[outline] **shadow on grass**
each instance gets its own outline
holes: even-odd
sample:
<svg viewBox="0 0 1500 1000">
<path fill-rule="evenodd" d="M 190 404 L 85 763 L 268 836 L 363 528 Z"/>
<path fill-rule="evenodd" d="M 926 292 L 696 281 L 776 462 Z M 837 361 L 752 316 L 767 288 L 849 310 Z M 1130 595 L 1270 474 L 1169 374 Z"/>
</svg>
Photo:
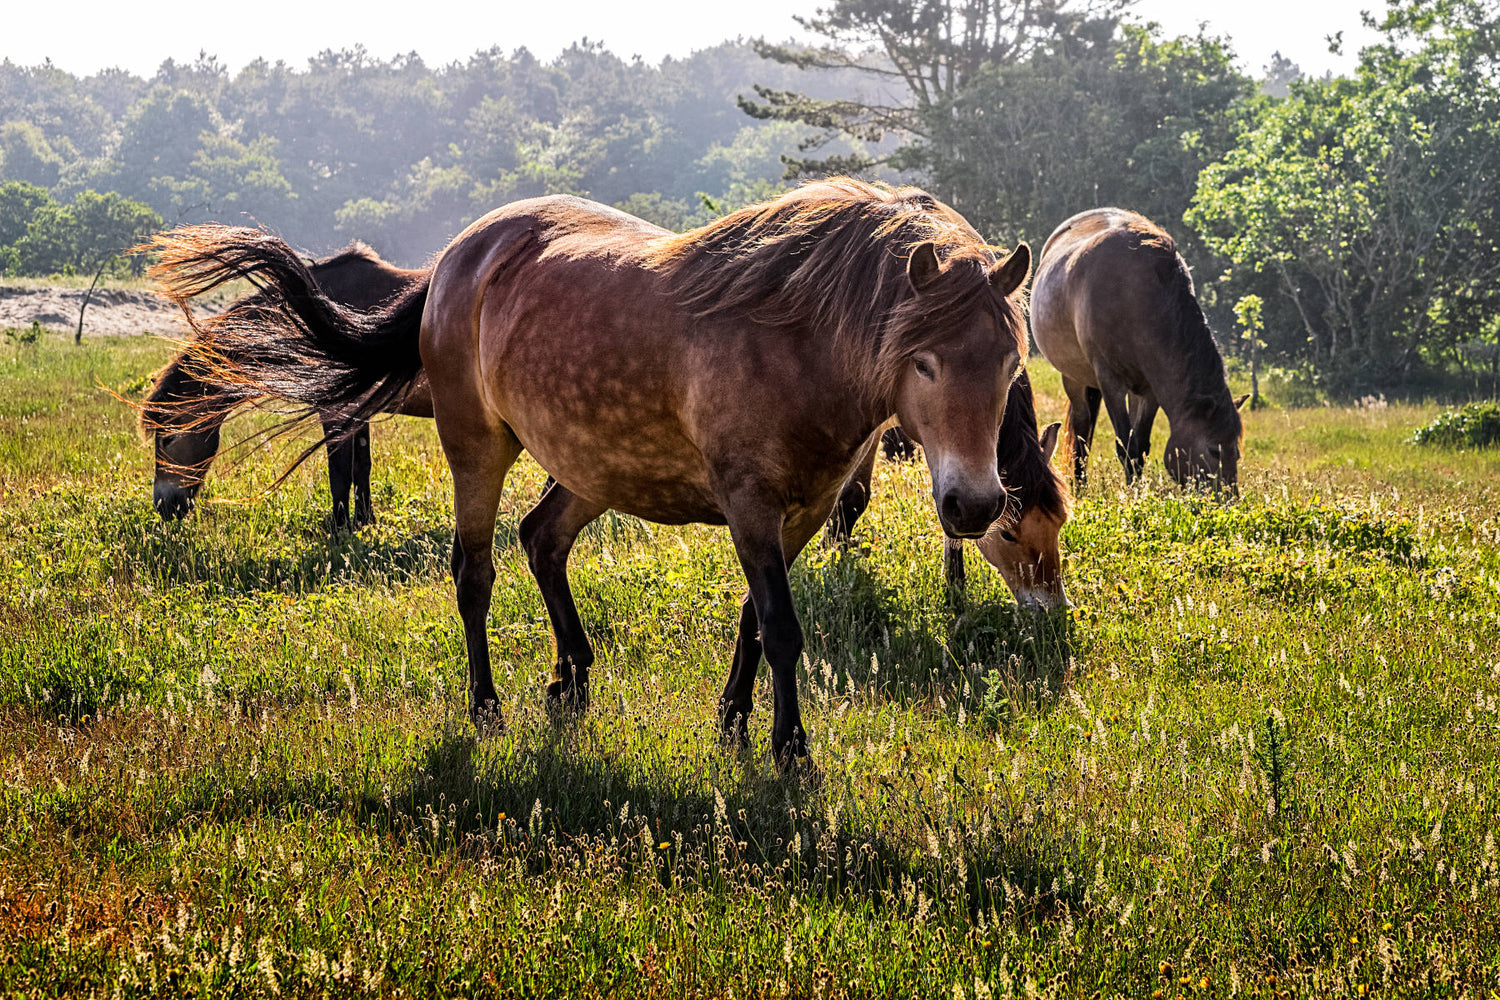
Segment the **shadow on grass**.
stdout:
<svg viewBox="0 0 1500 1000">
<path fill-rule="evenodd" d="M 856 795 L 837 795 L 834 809 L 822 784 L 775 776 L 732 754 L 704 749 L 704 770 L 725 775 L 726 793 L 696 779 L 685 789 L 680 768 L 639 756 L 624 761 L 606 751 L 582 748 L 584 725 L 547 726 L 520 744 L 501 744 L 490 753 L 485 741 L 449 726 L 388 786 L 365 774 L 363 787 L 338 787 L 326 773 L 235 789 L 209 785 L 158 816 L 159 825 L 306 816 L 309 810 L 341 818 L 420 851 L 520 860 L 533 875 L 564 868 L 585 871 L 603 855 L 624 875 L 713 892 L 771 888 L 800 898 L 838 900 L 856 897 L 878 905 L 915 906 L 918 891 L 947 912 L 975 914 L 1009 905 L 1044 918 L 1079 892 L 1067 873 L 1086 869 L 1067 822 L 1054 822 L 1040 790 L 940 806 L 908 774 L 885 777 L 878 808 Z"/>
<path fill-rule="evenodd" d="M 966 689 L 980 692 L 988 707 L 1049 711 L 1061 697 L 1070 681 L 1070 666 L 1074 653 L 1074 624 L 1065 614 L 1028 612 L 1009 602 L 975 600 L 947 592 L 945 600 L 917 605 L 903 603 L 897 589 L 881 582 L 861 555 L 852 551 L 833 554 L 825 565 L 794 572 L 794 585 L 811 659 L 826 661 L 858 688 L 876 687 L 900 699 L 920 699 L 938 696 L 955 703 Z"/>
<path fill-rule="evenodd" d="M 453 534 L 451 525 L 430 527 L 399 539 L 376 530 L 334 532 L 318 526 L 302 532 L 303 543 L 294 548 L 247 548 L 220 543 L 189 526 L 165 524 L 121 536 L 122 567 L 165 587 L 208 584 L 236 593 L 288 592 L 305 593 L 331 586 L 367 583 L 399 584 L 448 573 Z M 497 525 L 497 544 L 505 548 L 515 543 L 514 525 Z"/>
</svg>

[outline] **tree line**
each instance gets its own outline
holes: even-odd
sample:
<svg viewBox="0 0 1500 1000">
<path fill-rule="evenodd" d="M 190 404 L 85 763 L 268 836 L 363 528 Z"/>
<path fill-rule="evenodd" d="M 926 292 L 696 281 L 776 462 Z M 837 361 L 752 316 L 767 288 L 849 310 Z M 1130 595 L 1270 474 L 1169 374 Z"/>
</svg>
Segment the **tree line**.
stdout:
<svg viewBox="0 0 1500 1000">
<path fill-rule="evenodd" d="M 1392 0 L 1370 23 L 1378 36 L 1349 75 L 1310 80 L 1279 56 L 1253 77 L 1240 70 L 1228 40 L 1200 33 L 1176 38 L 1130 17 L 1131 0 L 834 0 L 803 21 L 814 45 L 732 42 L 652 66 L 583 41 L 549 61 L 491 48 L 463 62 L 431 68 L 414 55 L 384 60 L 360 50 L 323 53 L 301 68 L 258 61 L 233 74 L 206 54 L 187 65 L 166 61 L 151 80 L 114 70 L 79 78 L 51 66 L 0 65 L 0 182 L 0 264 L 13 272 L 90 267 L 86 230 L 107 215 L 120 227 L 197 221 L 258 222 L 319 253 L 359 237 L 400 262 L 418 262 L 482 212 L 511 199 L 554 192 L 583 194 L 680 230 L 814 174 L 853 172 L 919 182 L 958 208 L 992 241 L 1041 243 L 1058 223 L 1079 210 L 1110 203 L 1141 211 L 1177 235 L 1224 346 L 1339 391 L 1398 385 L 1420 375 L 1494 366 L 1500 356 L 1500 218 L 1500 7 L 1495 0 Z"/>
</svg>

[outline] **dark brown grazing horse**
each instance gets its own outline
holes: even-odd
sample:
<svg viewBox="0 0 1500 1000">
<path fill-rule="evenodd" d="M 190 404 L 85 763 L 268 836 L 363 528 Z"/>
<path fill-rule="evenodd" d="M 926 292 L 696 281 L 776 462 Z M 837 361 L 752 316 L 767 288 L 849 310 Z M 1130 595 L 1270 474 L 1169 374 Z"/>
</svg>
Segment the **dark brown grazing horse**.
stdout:
<svg viewBox="0 0 1500 1000">
<path fill-rule="evenodd" d="M 866 441 L 893 415 L 926 452 L 940 522 L 954 537 L 981 537 L 1001 511 L 1006 496 L 996 468 L 997 432 L 1026 343 L 1019 293 L 1029 273 L 1030 253 L 1023 245 L 1001 260 L 954 211 L 920 190 L 838 179 L 814 183 L 679 235 L 602 205 L 561 195 L 513 203 L 477 220 L 441 253 L 428 280 L 369 314 L 344 309 L 320 292 L 301 260 L 281 241 L 258 230 L 203 226 L 159 236 L 155 276 L 179 303 L 237 276 L 253 276 L 277 307 L 234 310 L 198 324 L 206 361 L 238 371 L 243 397 L 277 396 L 340 410 L 344 419 L 363 419 L 398 401 L 424 369 L 430 379 L 437 427 L 454 478 L 456 527 L 453 568 L 468 652 L 471 713 L 481 725 L 499 714 L 485 631 L 494 575 L 492 540 L 504 479 L 524 449 L 557 481 L 520 525 L 520 536 L 555 628 L 557 660 L 548 696 L 560 705 L 585 706 L 593 654 L 568 586 L 565 561 L 580 529 L 611 508 L 656 522 L 727 524 L 749 586 L 719 717 L 725 738 L 744 742 L 759 659 L 769 660 L 774 694 L 773 756 L 783 766 L 807 753 L 795 682 L 803 641 L 786 569 L 825 522 Z"/>
<path fill-rule="evenodd" d="M 1050 464 L 1061 424 L 1054 423 L 1038 433 L 1032 389 L 1024 369 L 1014 382 L 999 431 L 997 463 L 1010 500 L 1004 513 L 976 544 L 984 558 L 998 569 L 1020 607 L 1044 611 L 1070 606 L 1063 585 L 1059 536 L 1070 515 L 1071 499 L 1063 481 Z M 847 544 L 855 524 L 868 505 L 878 442 L 872 440 L 840 496 L 828 528 L 829 541 Z M 949 585 L 961 589 L 965 581 L 964 548 L 961 539 L 947 538 L 944 549 L 945 575 Z M 888 430 L 878 443 L 890 455 L 892 432 Z"/>
<path fill-rule="evenodd" d="M 1117 453 L 1130 483 L 1141 473 L 1149 448 L 1151 429 L 1158 408 L 1164 409 L 1171 424 L 1164 464 L 1178 484 L 1199 483 L 1236 489 L 1242 430 L 1238 407 L 1227 386 L 1223 361 L 1195 295 L 1191 276 L 1170 235 L 1142 216 L 1117 208 L 1101 208 L 1078 214 L 1058 227 L 1043 247 L 1031 296 L 1031 330 L 1039 351 L 1060 371 L 1069 402 L 1068 427 L 1073 452 L 1075 480 L 1081 490 L 1101 397 L 1114 429 Z"/>
<path fill-rule="evenodd" d="M 197 376 L 191 347 L 187 347 L 156 375 L 154 388 L 141 409 L 141 429 L 153 435 L 155 447 L 153 506 L 165 521 L 184 517 L 193 509 L 197 495 L 218 452 L 222 425 L 230 410 L 214 409 L 208 401 L 220 389 Z M 344 425 L 336 411 L 319 410 L 327 445 L 333 526 L 342 527 L 349 523 L 351 487 L 354 494 L 353 523 L 357 526 L 375 521 L 370 492 L 370 428 L 367 420 Z M 370 248 L 357 242 L 335 256 L 310 264 L 310 273 L 327 296 L 342 305 L 365 311 L 388 299 L 414 281 L 426 277 L 426 271 L 401 269 L 383 260 Z M 401 402 L 399 413 L 431 417 L 431 405 L 424 378 Z"/>
</svg>

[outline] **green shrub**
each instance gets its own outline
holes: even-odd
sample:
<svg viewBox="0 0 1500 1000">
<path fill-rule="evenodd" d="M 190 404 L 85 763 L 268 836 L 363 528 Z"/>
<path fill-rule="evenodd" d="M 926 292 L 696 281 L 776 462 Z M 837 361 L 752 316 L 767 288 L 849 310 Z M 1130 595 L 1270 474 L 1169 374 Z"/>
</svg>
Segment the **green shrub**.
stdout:
<svg viewBox="0 0 1500 1000">
<path fill-rule="evenodd" d="M 1412 440 L 1414 444 L 1431 445 L 1455 448 L 1484 448 L 1500 443 L 1500 402 L 1469 403 L 1458 410 L 1446 411 L 1440 414 L 1428 425 L 1416 431 Z"/>
<path fill-rule="evenodd" d="M 45 334 L 45 330 L 39 321 L 33 320 L 28 328 L 11 327 L 4 330 L 5 339 L 19 345 L 36 345 Z"/>
</svg>

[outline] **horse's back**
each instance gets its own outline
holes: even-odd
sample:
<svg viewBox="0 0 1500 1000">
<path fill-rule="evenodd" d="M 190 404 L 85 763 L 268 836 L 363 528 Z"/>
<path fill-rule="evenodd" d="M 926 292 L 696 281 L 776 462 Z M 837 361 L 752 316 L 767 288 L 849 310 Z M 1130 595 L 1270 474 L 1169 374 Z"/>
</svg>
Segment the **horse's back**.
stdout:
<svg viewBox="0 0 1500 1000">
<path fill-rule="evenodd" d="M 422 349 L 441 425 L 460 421 L 505 426 L 545 470 L 575 494 L 610 507 L 667 521 L 718 520 L 700 450 L 685 411 L 706 367 L 692 361 L 713 339 L 684 337 L 689 322 L 645 263 L 646 247 L 667 231 L 606 206 L 572 197 L 548 197 L 507 204 L 474 223 L 451 244 L 438 262 L 423 324 Z"/>
<path fill-rule="evenodd" d="M 1077 214 L 1057 227 L 1044 244 L 1032 290 L 1032 331 L 1041 352 L 1068 379 L 1097 387 L 1096 373 L 1102 366 L 1125 378 L 1141 378 L 1150 366 L 1155 318 L 1181 261 L 1171 236 L 1142 215 L 1118 208 L 1099 208 Z"/>
</svg>

